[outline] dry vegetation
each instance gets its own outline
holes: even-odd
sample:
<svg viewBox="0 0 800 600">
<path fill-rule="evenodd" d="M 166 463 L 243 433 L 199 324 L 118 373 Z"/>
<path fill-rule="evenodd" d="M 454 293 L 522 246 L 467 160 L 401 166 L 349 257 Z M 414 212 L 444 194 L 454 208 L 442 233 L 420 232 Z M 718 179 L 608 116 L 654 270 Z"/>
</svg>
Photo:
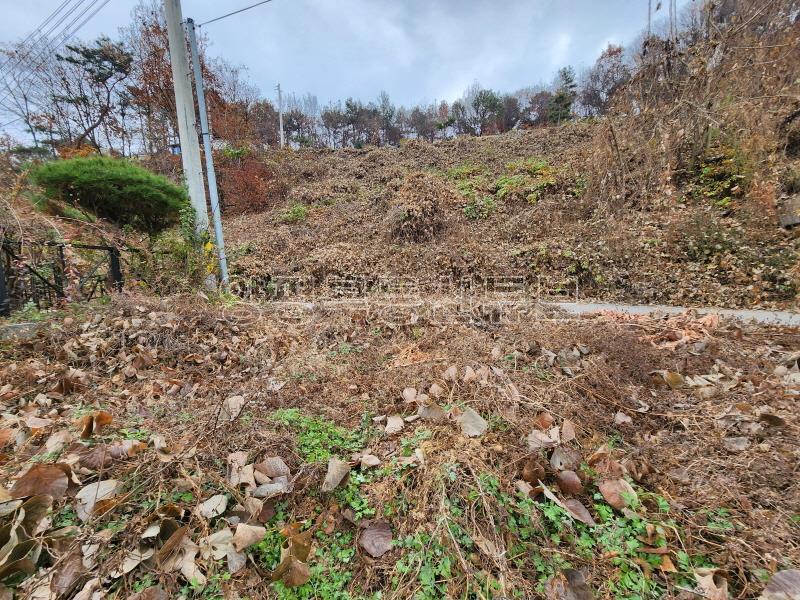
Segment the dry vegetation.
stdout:
<svg viewBox="0 0 800 600">
<path fill-rule="evenodd" d="M 589 590 L 599 597 L 719 596 L 723 587 L 734 597 L 755 597 L 773 572 L 798 564 L 798 460 L 796 332 L 735 326 L 693 316 L 631 319 L 614 315 L 579 321 L 533 313 L 506 324 L 476 321 L 444 297 L 431 314 L 388 297 L 384 306 L 353 303 L 223 307 L 195 297 L 164 300 L 119 297 L 111 306 L 74 309 L 51 321 L 33 340 L 1 346 L 4 421 L 4 543 L 12 555 L 1 565 L 6 582 L 23 579 L 19 597 L 91 597 L 99 589 L 113 597 L 162 598 L 255 598 L 536 597 L 585 597 Z"/>
</svg>

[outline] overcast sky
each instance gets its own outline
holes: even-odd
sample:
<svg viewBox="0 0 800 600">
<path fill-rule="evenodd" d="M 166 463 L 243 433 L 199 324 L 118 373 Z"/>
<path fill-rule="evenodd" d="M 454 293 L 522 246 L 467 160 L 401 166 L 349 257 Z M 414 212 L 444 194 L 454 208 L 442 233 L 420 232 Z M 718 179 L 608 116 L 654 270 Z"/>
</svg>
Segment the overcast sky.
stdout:
<svg viewBox="0 0 800 600">
<path fill-rule="evenodd" d="M 269 96 L 278 81 L 286 92 L 317 94 L 321 104 L 351 96 L 365 100 L 372 100 L 384 89 L 396 103 L 405 104 L 455 99 L 473 82 L 505 92 L 551 80 L 557 68 L 570 63 L 578 69 L 590 65 L 608 42 L 627 44 L 646 26 L 647 0 L 277 0 L 202 28 L 211 41 L 210 53 L 246 67 L 249 79 Z M 61 0 L 3 0 L 0 42 L 23 38 L 60 4 Z M 130 10 L 137 0 L 112 0 L 78 35 L 89 39 L 103 32 L 112 36 L 129 21 Z M 257 0 L 183 0 L 183 14 L 199 23 L 251 4 Z M 680 6 L 700 0 L 677 0 Z"/>
</svg>

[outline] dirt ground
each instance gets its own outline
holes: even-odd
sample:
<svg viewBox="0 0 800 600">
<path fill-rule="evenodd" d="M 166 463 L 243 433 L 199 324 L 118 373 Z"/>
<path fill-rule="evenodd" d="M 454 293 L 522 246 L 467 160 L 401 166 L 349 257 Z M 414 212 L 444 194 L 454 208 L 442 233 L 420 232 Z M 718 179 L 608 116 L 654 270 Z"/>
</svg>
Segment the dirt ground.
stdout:
<svg viewBox="0 0 800 600">
<path fill-rule="evenodd" d="M 477 286 L 498 275 L 520 277 L 553 294 L 599 300 L 692 306 L 787 308 L 797 307 L 797 235 L 778 227 L 775 190 L 757 189 L 721 208 L 691 181 L 676 182 L 666 177 L 656 191 L 623 200 L 585 186 L 603 179 L 590 155 L 604 145 L 605 124 L 580 123 L 563 127 L 516 132 L 482 138 L 459 138 L 434 142 L 410 141 L 401 148 L 375 148 L 359 150 L 305 150 L 269 153 L 267 160 L 281 176 L 286 191 L 275 201 L 224 219 L 232 274 L 246 284 L 286 276 L 305 277 L 317 289 L 333 278 L 358 278 L 374 288 L 385 275 L 413 278 L 425 290 L 454 288 L 466 280 Z M 407 231 L 414 218 L 420 233 Z M 634 152 L 629 169 L 638 169 Z"/>
<path fill-rule="evenodd" d="M 614 314 L 575 320 L 526 305 L 500 313 L 466 309 L 445 299 L 403 304 L 398 298 L 248 305 L 196 295 L 159 300 L 120 295 L 109 305 L 82 305 L 49 316 L 34 339 L 0 345 L 0 399 L 3 403 L 0 578 L 21 598 L 202 598 L 562 598 L 757 597 L 773 573 L 800 565 L 800 518 L 797 331 L 720 322 L 712 317 L 626 317 Z"/>
</svg>

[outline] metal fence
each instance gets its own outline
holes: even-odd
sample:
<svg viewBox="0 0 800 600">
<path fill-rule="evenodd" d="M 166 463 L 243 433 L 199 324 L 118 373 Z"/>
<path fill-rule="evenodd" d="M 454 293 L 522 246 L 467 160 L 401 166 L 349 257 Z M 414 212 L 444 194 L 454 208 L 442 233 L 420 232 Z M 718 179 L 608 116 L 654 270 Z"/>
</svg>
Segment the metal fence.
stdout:
<svg viewBox="0 0 800 600">
<path fill-rule="evenodd" d="M 64 300 L 87 301 L 122 289 L 124 283 L 119 249 L 111 246 L 74 243 L 42 242 L 24 242 L 3 236 L 0 240 L 0 315 L 8 316 L 11 311 L 32 304 L 39 308 L 51 307 Z"/>
</svg>

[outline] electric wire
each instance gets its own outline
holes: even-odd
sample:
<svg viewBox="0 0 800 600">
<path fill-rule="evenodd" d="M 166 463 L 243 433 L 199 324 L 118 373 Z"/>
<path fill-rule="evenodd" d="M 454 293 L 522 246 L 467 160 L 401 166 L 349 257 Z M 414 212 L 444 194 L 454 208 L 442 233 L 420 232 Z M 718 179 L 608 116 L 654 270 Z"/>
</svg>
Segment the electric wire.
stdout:
<svg viewBox="0 0 800 600">
<path fill-rule="evenodd" d="M 24 47 L 29 42 L 37 36 L 37 34 L 41 34 L 42 31 L 63 8 L 74 0 L 64 0 L 56 9 L 53 13 L 52 13 L 23 40 L 19 44 L 19 46 Z M 21 57 L 16 57 L 8 56 L 0 65 L 0 72 L 2 72 L 9 63 L 18 60 L 24 60 L 25 56 Z"/>
<path fill-rule="evenodd" d="M 33 59 L 34 62 L 44 55 L 55 50 L 74 35 L 105 6 L 111 1 L 109 0 L 90 0 L 89 4 L 59 32 L 59 34 L 48 42 Z M 21 87 L 35 77 L 35 70 L 17 84 L 17 87 Z M 9 90 L 0 101 L 0 105 L 10 110 L 5 101 L 11 96 L 13 92 Z M 36 69 L 42 65 L 45 61 L 41 61 L 33 67 Z M 80 0 L 81 3 L 85 0 Z"/>
<path fill-rule="evenodd" d="M 82 16 L 85 12 L 91 8 L 91 4 L 97 0 L 89 0 L 89 5 L 85 6 L 82 13 L 80 13 L 57 33 L 53 35 L 56 30 L 79 9 L 86 0 L 77 0 L 77 2 L 63 14 L 59 20 L 55 23 L 46 31 L 41 34 L 36 42 L 44 42 L 44 47 L 37 45 L 33 46 L 30 50 L 18 59 L 14 67 L 22 66 L 24 60 L 28 58 L 32 52 L 37 52 L 37 58 L 45 51 L 53 39 L 57 39 Z"/>
<path fill-rule="evenodd" d="M 267 3 L 273 0 L 261 0 L 263 1 L 254 4 L 232 12 L 223 15 L 205 22 L 199 24 L 197 27 L 201 27 L 208 24 L 213 23 L 248 10 Z"/>
</svg>

